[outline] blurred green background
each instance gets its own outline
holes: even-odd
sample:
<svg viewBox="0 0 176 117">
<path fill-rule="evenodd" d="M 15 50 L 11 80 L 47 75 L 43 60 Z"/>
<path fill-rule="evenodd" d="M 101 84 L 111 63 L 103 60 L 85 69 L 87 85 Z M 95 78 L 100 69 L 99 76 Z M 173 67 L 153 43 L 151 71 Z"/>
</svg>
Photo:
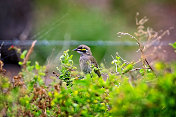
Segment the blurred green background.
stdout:
<svg viewBox="0 0 176 117">
<path fill-rule="evenodd" d="M 140 12 L 140 18 L 146 15 L 150 19 L 147 25 L 152 27 L 158 29 L 164 28 L 170 26 L 168 23 L 170 18 L 165 11 L 174 11 L 175 6 L 174 3 L 176 3 L 175 0 L 51 0 L 37 0 L 33 2 L 33 16 L 34 28 L 32 36 L 36 38 L 33 39 L 42 40 L 54 40 L 69 41 L 74 40 L 78 41 L 108 41 L 123 42 L 128 41 L 133 43 L 135 41 L 126 36 L 122 38 L 118 38 L 117 32 L 127 32 L 132 34 L 136 31 L 136 27 L 135 22 L 136 12 Z M 95 58 L 96 58 L 100 65 L 101 62 L 108 66 L 112 60 L 112 56 L 115 56 L 116 51 L 124 58 L 128 60 L 137 59 L 139 55 L 136 53 L 137 49 L 137 45 L 132 44 L 132 45 L 121 44 L 119 45 L 97 45 L 97 47 L 95 42 L 95 45 L 89 45 Z M 61 44 L 49 45 L 38 45 L 35 47 L 35 51 L 32 56 L 32 59 L 39 61 L 43 64 L 51 63 L 56 60 L 59 53 L 67 49 L 71 50 L 77 47 L 79 44 L 68 43 L 63 45 Z M 78 65 L 79 54 L 70 50 L 70 54 L 74 54 L 73 58 L 76 65 Z M 173 12 L 172 18 L 176 16 Z M 162 17 L 166 17 L 166 19 L 161 19 Z M 169 24 L 173 25 L 174 21 Z M 86 44 L 85 42 L 82 44 Z"/>
</svg>

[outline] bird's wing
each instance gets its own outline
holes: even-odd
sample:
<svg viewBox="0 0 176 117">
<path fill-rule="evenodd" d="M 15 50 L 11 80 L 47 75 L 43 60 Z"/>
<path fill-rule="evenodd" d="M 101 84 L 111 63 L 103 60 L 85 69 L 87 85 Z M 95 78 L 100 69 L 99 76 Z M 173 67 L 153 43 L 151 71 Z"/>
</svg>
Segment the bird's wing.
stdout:
<svg viewBox="0 0 176 117">
<path fill-rule="evenodd" d="M 89 60 L 91 61 L 91 64 L 98 68 L 98 65 L 95 58 L 93 56 L 89 56 Z"/>
<path fill-rule="evenodd" d="M 88 56 L 90 57 L 89 60 L 91 60 L 91 64 L 93 64 L 97 69 L 98 67 L 98 65 L 95 58 L 92 56 Z M 100 74 L 99 68 L 98 70 L 94 70 L 95 73 L 100 77 L 101 77 L 101 72 Z"/>
</svg>

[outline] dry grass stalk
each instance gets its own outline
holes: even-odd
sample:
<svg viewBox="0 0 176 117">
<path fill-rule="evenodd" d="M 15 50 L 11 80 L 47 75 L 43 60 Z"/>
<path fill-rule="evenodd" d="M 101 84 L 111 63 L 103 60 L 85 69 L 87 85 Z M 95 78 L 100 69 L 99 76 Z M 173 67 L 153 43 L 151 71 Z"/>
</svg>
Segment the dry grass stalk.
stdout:
<svg viewBox="0 0 176 117">
<path fill-rule="evenodd" d="M 33 49 L 37 41 L 36 39 L 35 42 L 34 40 L 25 58 L 23 62 L 23 68 L 27 67 L 26 66 L 26 63 L 29 59 L 30 56 L 33 51 Z"/>
<path fill-rule="evenodd" d="M 145 45 L 143 45 L 144 49 L 142 50 L 144 51 L 152 47 L 153 46 L 155 46 L 154 51 L 150 53 L 151 54 L 147 56 L 149 56 L 154 55 L 157 49 L 161 49 L 160 50 L 162 49 L 162 45 L 161 40 L 165 35 L 169 35 L 170 34 L 170 30 L 174 29 L 172 28 L 174 27 L 171 27 L 164 31 L 162 30 L 158 31 L 158 32 L 149 27 L 146 27 L 144 26 L 145 24 L 148 20 L 148 18 L 146 17 L 141 18 L 143 19 L 138 20 L 139 13 L 137 13 L 136 16 L 136 22 L 137 28 L 137 32 L 134 33 L 135 35 L 139 40 L 140 41 L 145 41 Z"/>
<path fill-rule="evenodd" d="M 156 54 L 157 50 L 159 49 L 159 50 L 164 52 L 163 48 L 162 50 L 162 45 L 161 40 L 165 35 L 169 35 L 170 34 L 170 30 L 174 29 L 172 28 L 174 27 L 171 27 L 168 29 L 164 31 L 162 30 L 158 31 L 158 32 L 149 27 L 145 27 L 146 22 L 148 22 L 148 18 L 147 17 L 143 17 L 143 18 L 139 20 L 138 18 L 139 14 L 138 12 L 136 15 L 136 22 L 137 28 L 137 32 L 134 33 L 135 36 L 132 35 L 128 33 L 119 32 L 116 34 L 121 35 L 125 35 L 129 36 L 133 39 L 135 39 L 139 47 L 139 50 L 141 54 L 141 59 L 144 69 L 146 64 L 153 72 L 153 70 L 147 59 L 149 57 Z M 151 48 L 152 48 L 153 47 L 152 53 L 151 51 L 147 56 L 144 52 L 148 49 Z"/>
<path fill-rule="evenodd" d="M 141 52 L 141 59 L 144 69 L 146 68 L 145 65 L 146 64 L 148 64 L 146 65 L 150 67 L 149 68 L 153 71 L 152 67 L 150 66 L 147 60 L 144 55 L 144 51 L 143 53 L 144 48 L 139 40 L 140 39 L 138 39 L 132 35 L 128 33 L 119 32 L 116 34 L 121 35 L 127 35 L 131 37 L 133 39 L 135 39 L 139 47 L 139 51 Z M 142 22 L 138 23 L 141 24 L 142 24 Z"/>
</svg>

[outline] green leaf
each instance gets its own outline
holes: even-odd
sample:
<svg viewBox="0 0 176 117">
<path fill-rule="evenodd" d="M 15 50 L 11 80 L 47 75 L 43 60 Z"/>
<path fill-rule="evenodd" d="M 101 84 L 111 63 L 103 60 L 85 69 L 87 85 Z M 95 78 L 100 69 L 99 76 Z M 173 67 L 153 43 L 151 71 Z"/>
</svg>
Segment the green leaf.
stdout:
<svg viewBox="0 0 176 117">
<path fill-rule="evenodd" d="M 19 61 L 18 63 L 19 65 L 23 65 L 23 62 Z"/>
<path fill-rule="evenodd" d="M 21 59 L 24 59 L 27 53 L 27 50 L 24 50 L 20 56 Z"/>
<path fill-rule="evenodd" d="M 38 70 L 40 69 L 40 66 L 38 62 L 35 62 L 35 69 Z"/>
<path fill-rule="evenodd" d="M 144 75 L 144 69 L 140 69 L 139 71 L 141 75 Z"/>
<path fill-rule="evenodd" d="M 123 71 L 123 73 L 127 73 L 129 71 L 133 69 L 133 64 L 128 64 Z"/>
<path fill-rule="evenodd" d="M 120 60 L 120 57 L 116 56 L 116 59 L 119 60 Z"/>
<path fill-rule="evenodd" d="M 176 42 L 172 43 L 169 43 L 169 45 L 171 45 L 175 50 L 176 48 Z"/>
</svg>

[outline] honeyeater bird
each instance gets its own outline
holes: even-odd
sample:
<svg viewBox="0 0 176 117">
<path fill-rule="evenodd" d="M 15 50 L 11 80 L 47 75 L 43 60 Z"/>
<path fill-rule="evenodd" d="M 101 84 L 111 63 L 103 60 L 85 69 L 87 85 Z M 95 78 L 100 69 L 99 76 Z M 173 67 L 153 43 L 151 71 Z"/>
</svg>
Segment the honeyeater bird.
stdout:
<svg viewBox="0 0 176 117">
<path fill-rule="evenodd" d="M 85 45 L 80 45 L 75 49 L 73 50 L 76 51 L 80 54 L 80 57 L 79 62 L 81 71 L 85 73 L 86 74 L 91 73 L 92 69 L 92 67 L 96 67 L 98 69 L 94 69 L 94 71 L 100 78 L 101 76 L 100 71 L 99 71 L 97 62 L 96 61 L 96 60 L 92 55 L 91 51 L 89 47 Z"/>
</svg>

